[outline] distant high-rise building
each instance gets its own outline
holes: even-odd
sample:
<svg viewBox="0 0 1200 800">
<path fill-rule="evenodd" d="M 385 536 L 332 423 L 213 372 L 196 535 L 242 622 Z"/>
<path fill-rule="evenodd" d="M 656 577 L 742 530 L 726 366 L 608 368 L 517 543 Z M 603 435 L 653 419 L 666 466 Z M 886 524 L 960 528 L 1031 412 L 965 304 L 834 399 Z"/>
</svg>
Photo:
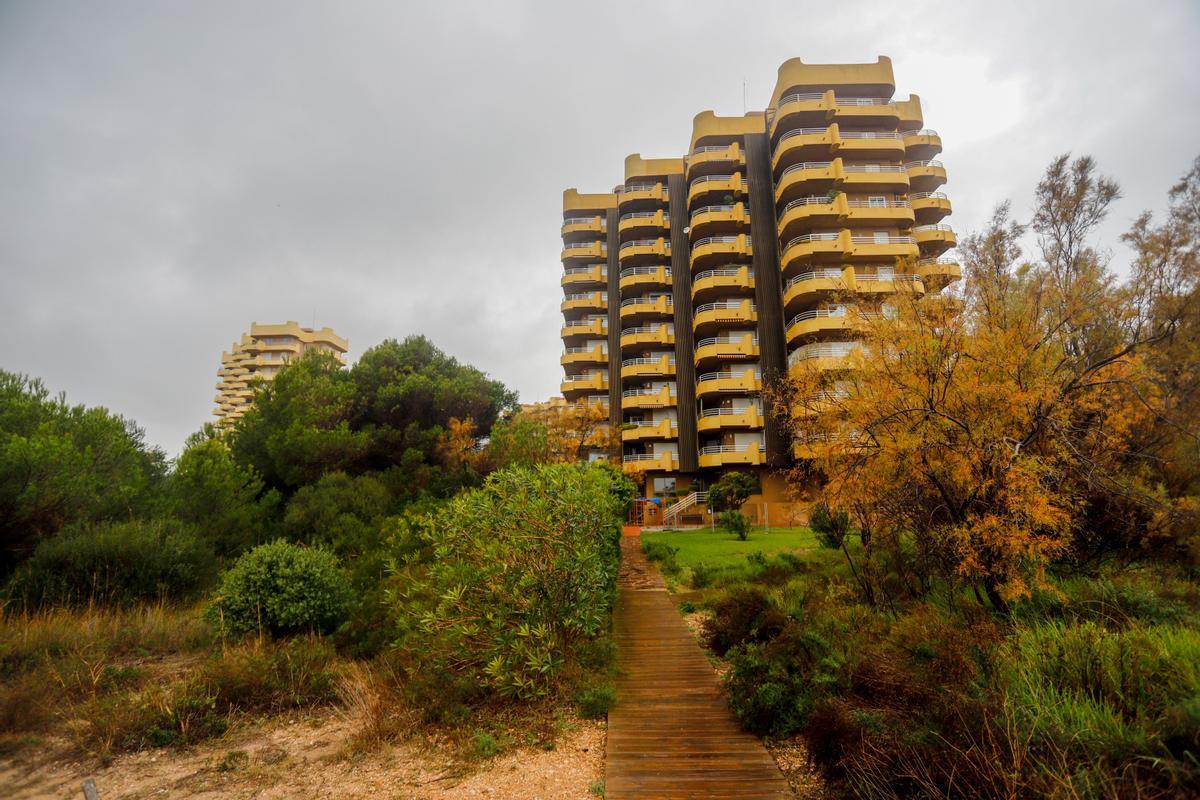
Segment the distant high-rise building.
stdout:
<svg viewBox="0 0 1200 800">
<path fill-rule="evenodd" d="M 241 417 L 253 398 L 252 380 L 257 377 L 268 380 L 273 379 L 283 365 L 313 349 L 333 353 L 343 365 L 349 342 L 327 327 L 318 330 L 300 326 L 295 320 L 280 324 L 266 324 L 252 323 L 250 331 L 233 344 L 230 351 L 222 353 L 218 378 L 215 415 L 222 424 L 229 424 Z"/>
<path fill-rule="evenodd" d="M 949 199 L 938 190 L 946 181 L 938 133 L 925 129 L 919 97 L 896 98 L 891 61 L 882 56 L 873 64 L 816 65 L 793 59 L 781 65 L 768 109 L 728 118 L 704 110 L 694 118 L 690 144 L 684 157 L 645 159 L 636 153 L 625 159 L 623 182 L 611 192 L 584 194 L 569 188 L 563 194 L 563 395 L 569 403 L 606 403 L 612 424 L 622 426 L 624 469 L 642 479 L 646 494 L 678 495 L 732 468 L 762 473 L 764 497 L 772 497 L 777 480 L 767 469 L 803 455 L 803 449 L 786 438 L 760 393 L 765 380 L 808 358 L 836 370 L 854 345 L 855 325 L 848 303 L 860 314 L 880 313 L 896 290 L 937 291 L 961 276 L 957 263 L 940 257 L 956 244 L 954 232 L 941 222 L 952 211 Z"/>
</svg>

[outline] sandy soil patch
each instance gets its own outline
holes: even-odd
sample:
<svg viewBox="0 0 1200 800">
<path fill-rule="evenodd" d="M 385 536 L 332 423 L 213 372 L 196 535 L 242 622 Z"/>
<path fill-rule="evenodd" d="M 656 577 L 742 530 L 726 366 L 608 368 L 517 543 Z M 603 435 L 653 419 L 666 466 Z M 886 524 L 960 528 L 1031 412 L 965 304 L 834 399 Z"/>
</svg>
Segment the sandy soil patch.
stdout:
<svg viewBox="0 0 1200 800">
<path fill-rule="evenodd" d="M 286 798 L 376 798 L 424 800 L 483 798 L 538 800 L 590 798 L 589 787 L 603 776 L 605 724 L 576 720 L 556 740 L 554 749 L 513 748 L 489 760 L 464 763 L 449 749 L 409 742 L 388 746 L 370 754 L 345 756 L 344 744 L 350 732 L 348 723 L 331 712 L 307 717 L 286 718 L 241 729 L 219 739 L 185 750 L 165 749 L 118 756 L 107 766 L 65 758 L 65 743 L 48 741 L 0 758 L 0 793 L 9 800 L 32 800 L 36 798 L 82 798 L 81 782 L 90 777 L 95 781 L 102 800 L 148 800 L 152 798 L 279 800 Z"/>
</svg>

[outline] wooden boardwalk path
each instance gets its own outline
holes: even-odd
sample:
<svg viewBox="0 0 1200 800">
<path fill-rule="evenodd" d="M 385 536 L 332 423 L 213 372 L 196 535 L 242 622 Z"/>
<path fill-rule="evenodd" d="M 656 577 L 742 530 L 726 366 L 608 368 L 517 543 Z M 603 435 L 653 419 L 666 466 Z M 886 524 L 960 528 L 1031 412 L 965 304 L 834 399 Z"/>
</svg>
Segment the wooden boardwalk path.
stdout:
<svg viewBox="0 0 1200 800">
<path fill-rule="evenodd" d="M 609 712 L 605 775 L 605 796 L 610 800 L 689 798 L 699 799 L 732 798 L 775 800 L 794 797 L 774 761 L 756 737 L 743 731 L 725 700 L 715 672 L 672 603 L 659 576 L 640 551 L 640 538 L 631 536 L 622 540 L 623 559 L 619 594 L 614 619 L 614 637 L 619 649 L 618 662 L 622 672 L 617 684 L 618 704 Z"/>
</svg>

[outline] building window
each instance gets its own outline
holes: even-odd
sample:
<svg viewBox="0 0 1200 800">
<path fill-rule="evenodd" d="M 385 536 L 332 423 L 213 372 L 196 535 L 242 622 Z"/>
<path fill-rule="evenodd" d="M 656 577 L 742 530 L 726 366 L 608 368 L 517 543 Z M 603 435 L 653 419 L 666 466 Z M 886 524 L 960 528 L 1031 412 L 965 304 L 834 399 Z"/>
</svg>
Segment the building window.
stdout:
<svg viewBox="0 0 1200 800">
<path fill-rule="evenodd" d="M 659 477 L 653 479 L 653 489 L 655 496 L 661 496 L 676 493 L 676 479 L 673 477 Z"/>
</svg>

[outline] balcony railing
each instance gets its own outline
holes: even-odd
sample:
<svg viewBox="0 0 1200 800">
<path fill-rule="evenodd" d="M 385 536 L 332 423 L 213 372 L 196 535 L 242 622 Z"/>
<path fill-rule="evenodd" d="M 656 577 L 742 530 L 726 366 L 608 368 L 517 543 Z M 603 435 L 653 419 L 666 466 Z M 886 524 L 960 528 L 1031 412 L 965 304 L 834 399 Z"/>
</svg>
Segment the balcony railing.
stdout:
<svg viewBox="0 0 1200 800">
<path fill-rule="evenodd" d="M 733 277 L 738 276 L 745 267 L 738 267 L 730 267 L 711 269 L 697 273 L 693 278 L 693 284 L 704 279 L 716 277 Z M 753 277 L 754 274 L 752 267 L 748 272 L 748 277 Z"/>
<path fill-rule="evenodd" d="M 762 410 L 757 406 L 752 405 L 741 408 L 723 408 L 725 407 L 706 409 L 702 410 L 699 414 L 701 418 L 717 416 L 730 416 L 744 414 L 754 412 L 761 414 Z"/>
<path fill-rule="evenodd" d="M 906 166 L 887 164 L 868 164 L 866 165 L 847 165 L 843 167 L 844 171 L 848 173 L 901 173 L 906 170 Z"/>
<path fill-rule="evenodd" d="M 636 275 L 649 274 L 656 274 L 662 269 L 665 273 L 665 277 L 671 277 L 672 273 L 670 267 L 649 266 L 643 266 L 641 267 L 634 267 L 622 269 L 618 277 L 622 279 Z"/>
<path fill-rule="evenodd" d="M 835 104 L 838 106 L 881 106 L 894 104 L 894 101 L 890 98 L 875 97 L 851 98 L 840 98 L 835 98 Z"/>
<path fill-rule="evenodd" d="M 691 245 L 693 250 L 702 246 L 711 244 L 728 243 L 735 243 L 739 240 L 737 236 L 712 236 L 699 239 Z"/>
<path fill-rule="evenodd" d="M 590 273 L 595 270 L 596 265 L 591 265 L 589 266 L 579 266 L 566 268 L 564 271 L 564 275 L 570 275 Z M 601 277 L 607 277 L 607 268 L 603 265 L 598 265 L 601 267 L 600 272 Z"/>
<path fill-rule="evenodd" d="M 713 145 L 711 146 L 703 146 L 693 149 L 691 153 L 693 155 L 709 152 L 716 152 L 728 150 L 731 145 Z"/>
<path fill-rule="evenodd" d="M 823 195 L 817 196 L 809 196 L 801 197 L 789 202 L 784 208 L 780 215 L 780 219 L 792 209 L 801 206 L 832 205 L 837 198 Z"/>
<path fill-rule="evenodd" d="M 741 344 L 744 340 L 745 336 L 727 335 L 706 338 L 698 341 L 695 346 L 698 349 L 712 345 L 725 344 Z M 752 335 L 752 343 L 757 346 L 759 342 L 757 333 Z"/>
<path fill-rule="evenodd" d="M 598 222 L 602 228 L 606 227 L 607 222 L 606 217 L 594 216 L 592 217 L 571 217 L 564 219 L 563 226 L 578 224 L 593 224 Z"/>
<path fill-rule="evenodd" d="M 828 161 L 822 161 L 820 162 L 800 162 L 789 167 L 780 175 L 781 179 L 794 172 L 805 170 L 827 169 L 832 166 L 832 162 Z"/>
<path fill-rule="evenodd" d="M 830 233 L 817 233 L 803 234 L 794 238 L 787 243 L 784 248 L 786 250 L 794 245 L 822 241 L 838 241 L 840 234 L 835 232 Z"/>
<path fill-rule="evenodd" d="M 851 240 L 853 244 L 912 244 L 916 242 L 913 237 L 908 235 L 852 235 Z"/>
<path fill-rule="evenodd" d="M 944 166 L 940 160 L 921 160 L 917 161 L 907 162 L 903 165 L 905 169 L 910 169 L 916 167 L 929 167 L 940 168 Z"/>
<path fill-rule="evenodd" d="M 579 347 L 572 347 L 564 348 L 563 353 L 565 355 L 584 353 L 591 353 L 598 349 L 601 351 L 601 355 L 607 355 L 607 350 L 604 346 L 598 347 L 583 346 Z"/>
<path fill-rule="evenodd" d="M 917 261 L 917 266 L 928 266 L 937 264 L 944 265 L 954 265 L 958 264 L 958 260 L 952 257 L 943 257 L 939 258 L 934 258 L 922 259 Z"/>
<path fill-rule="evenodd" d="M 662 298 L 666 298 L 666 305 L 670 306 L 674 302 L 671 294 L 662 294 L 648 295 L 640 297 L 630 298 L 622 301 L 621 308 L 637 304 L 653 304 Z"/>
<path fill-rule="evenodd" d="M 689 190 L 700 184 L 717 181 L 729 181 L 742 178 L 740 173 L 717 175 L 710 175 L 702 176 L 692 180 L 689 184 Z"/>
<path fill-rule="evenodd" d="M 696 315 L 714 310 L 724 310 L 741 309 L 743 306 L 743 302 L 735 301 L 717 301 L 700 305 L 695 308 L 693 313 Z M 752 302 L 748 305 L 751 312 L 756 311 L 756 304 Z"/>
<path fill-rule="evenodd" d="M 801 312 L 795 316 L 787 323 L 786 327 L 790 327 L 799 322 L 820 318 L 843 317 L 846 315 L 846 309 L 843 305 L 838 307 L 813 309 Z"/>
<path fill-rule="evenodd" d="M 663 357 L 638 358 L 626 359 L 621 362 L 621 367 L 626 367 L 644 365 L 657 365 L 662 363 Z M 667 356 L 667 363 L 673 366 L 675 365 L 675 356 Z"/>
<path fill-rule="evenodd" d="M 743 444 L 741 445 L 708 445 L 701 447 L 699 453 L 702 455 L 711 455 L 725 453 L 740 453 L 750 451 L 752 444 Z M 755 443 L 753 446 L 762 449 L 762 443 Z"/>
<path fill-rule="evenodd" d="M 824 127 L 808 127 L 804 128 L 798 128 L 790 130 L 782 135 L 779 140 L 780 143 L 792 137 L 808 135 L 822 135 L 828 132 L 828 128 Z"/>
<path fill-rule="evenodd" d="M 606 302 L 608 298 L 607 292 L 587 292 L 585 293 L 579 293 L 567 294 L 564 299 L 565 301 L 586 300 L 595 299 L 596 294 L 600 295 L 599 299 Z"/>
<path fill-rule="evenodd" d="M 627 389 L 622 392 L 622 397 L 633 397 L 657 395 L 662 394 L 662 389 L 644 388 Z M 669 395 L 673 397 L 677 394 L 675 386 L 669 386 Z"/>
<path fill-rule="evenodd" d="M 904 135 L 899 132 L 883 131 L 842 131 L 839 134 L 842 139 L 853 140 L 885 140 L 889 139 L 896 140 L 902 140 Z"/>
<path fill-rule="evenodd" d="M 740 204 L 702 206 L 691 212 L 690 219 L 693 220 L 699 215 L 709 213 L 731 212 L 736 210 L 743 205 L 739 203 Z M 747 212 L 747 220 L 750 219 Z"/>
<path fill-rule="evenodd" d="M 952 227 L 946 224 L 930 224 L 926 225 L 914 226 L 911 230 L 913 233 L 935 231 L 953 232 Z"/>
<path fill-rule="evenodd" d="M 744 377 L 744 375 L 751 370 L 747 370 L 740 372 L 727 371 L 729 370 L 702 374 L 697 378 L 697 382 L 700 383 L 723 379 L 739 379 Z M 753 374 L 755 379 L 761 379 L 761 373 L 758 367 L 754 367 Z"/>
<path fill-rule="evenodd" d="M 632 212 L 624 214 L 619 217 L 619 221 L 625 221 L 630 219 L 643 218 L 652 218 L 661 212 L 655 211 L 650 211 L 648 212 Z M 670 218 L 669 213 L 662 212 L 662 217 L 664 222 L 669 222 Z"/>
<path fill-rule="evenodd" d="M 620 334 L 622 337 L 630 335 L 649 334 L 655 334 L 661 331 L 665 328 L 668 335 L 673 335 L 673 325 L 638 326 L 622 329 Z"/>
<path fill-rule="evenodd" d="M 945 193 L 933 191 L 935 192 L 913 192 L 909 194 L 910 200 L 927 199 L 931 198 L 949 200 L 948 196 Z"/>
<path fill-rule="evenodd" d="M 824 93 L 813 93 L 795 93 L 784 96 L 779 100 L 778 107 L 794 102 L 818 101 L 824 98 Z"/>
<path fill-rule="evenodd" d="M 656 239 L 643 239 L 641 240 L 635 240 L 627 242 L 621 244 L 620 250 L 623 251 L 629 248 L 641 246 L 644 247 L 654 246 L 660 242 Z M 670 242 L 662 239 L 665 250 L 670 251 Z"/>
<path fill-rule="evenodd" d="M 852 200 L 846 202 L 849 208 L 911 208 L 911 202 L 907 200 L 871 200 Z"/>
<path fill-rule="evenodd" d="M 930 129 L 922 129 L 914 132 L 906 132 L 904 137 L 925 136 L 939 136 L 936 130 Z"/>
<path fill-rule="evenodd" d="M 788 356 L 788 364 L 793 365 L 806 360 L 824 358 L 843 358 L 848 356 L 856 350 L 865 350 L 864 346 L 857 342 L 819 342 L 804 345 L 798 348 Z"/>
</svg>

